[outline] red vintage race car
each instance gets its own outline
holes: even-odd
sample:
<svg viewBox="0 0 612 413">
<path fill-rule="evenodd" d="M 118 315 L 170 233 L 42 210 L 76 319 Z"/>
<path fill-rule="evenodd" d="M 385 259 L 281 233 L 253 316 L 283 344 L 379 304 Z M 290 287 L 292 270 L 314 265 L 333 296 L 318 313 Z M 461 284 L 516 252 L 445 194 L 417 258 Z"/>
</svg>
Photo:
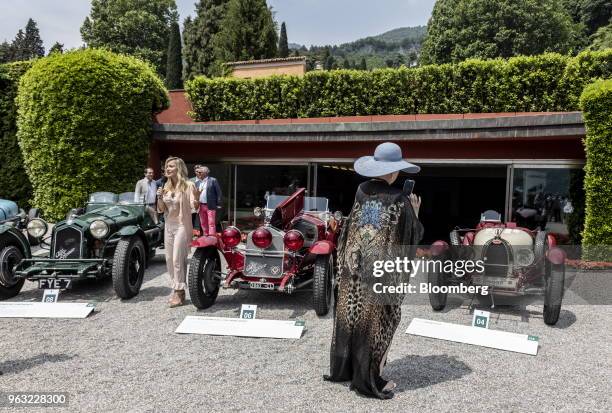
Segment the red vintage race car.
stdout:
<svg viewBox="0 0 612 413">
<path fill-rule="evenodd" d="M 271 195 L 267 197 L 265 208 L 255 208 L 255 215 L 263 218 L 263 225 L 245 235 L 238 228 L 231 226 L 215 236 L 204 236 L 195 240 L 191 246 L 196 247 L 188 273 L 188 285 L 192 303 L 201 310 L 213 305 L 221 287 L 275 291 L 291 294 L 298 289 L 312 289 L 314 310 L 320 316 L 327 314 L 331 305 L 332 293 L 335 283 L 334 259 L 336 254 L 336 246 L 342 223 L 342 214 L 338 212 L 332 215 L 328 209 L 327 198 L 305 196 L 305 189 L 301 188 L 290 196 Z M 227 264 L 227 272 L 223 271 L 222 256 Z"/>
<path fill-rule="evenodd" d="M 484 286 L 494 305 L 494 295 L 515 296 L 538 295 L 544 297 L 543 319 L 546 324 L 553 325 L 558 321 L 563 297 L 565 277 L 565 252 L 557 246 L 555 237 L 545 231 L 519 227 L 513 222 L 502 223 L 500 214 L 495 211 L 486 211 L 475 229 L 456 229 L 450 233 L 450 243 L 440 240 L 433 243 L 431 247 L 433 262 L 441 264 L 428 266 L 429 296 L 430 304 L 434 310 L 439 311 L 446 307 L 447 291 L 443 288 L 434 288 L 453 285 Z M 465 262 L 473 262 L 467 269 Z"/>
</svg>

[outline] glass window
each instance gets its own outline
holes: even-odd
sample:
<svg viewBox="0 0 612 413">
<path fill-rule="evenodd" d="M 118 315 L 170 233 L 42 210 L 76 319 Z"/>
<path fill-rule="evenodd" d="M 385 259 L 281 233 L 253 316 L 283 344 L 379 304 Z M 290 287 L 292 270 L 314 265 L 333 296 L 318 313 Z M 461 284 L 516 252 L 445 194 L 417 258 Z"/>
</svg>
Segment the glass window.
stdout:
<svg viewBox="0 0 612 413">
<path fill-rule="evenodd" d="M 568 218 L 574 211 L 574 204 L 583 202 L 583 199 L 572 199 L 570 187 L 570 183 L 574 174 L 579 174 L 582 170 L 565 168 L 515 168 L 512 190 L 512 219 L 519 225 L 533 230 L 538 228 L 562 235 L 568 235 Z"/>
</svg>

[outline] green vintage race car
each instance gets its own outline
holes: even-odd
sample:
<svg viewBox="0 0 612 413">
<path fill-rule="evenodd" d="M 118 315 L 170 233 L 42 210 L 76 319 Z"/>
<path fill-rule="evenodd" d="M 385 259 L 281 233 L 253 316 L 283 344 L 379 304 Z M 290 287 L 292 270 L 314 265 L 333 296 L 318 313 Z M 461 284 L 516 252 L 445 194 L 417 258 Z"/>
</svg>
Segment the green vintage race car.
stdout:
<svg viewBox="0 0 612 413">
<path fill-rule="evenodd" d="M 15 280 L 13 276 L 13 269 L 22 259 L 31 257 L 31 245 L 36 245 L 40 242 L 40 238 L 33 238 L 25 232 L 27 226 L 31 219 L 37 218 L 38 214 L 37 210 L 33 209 L 27 214 L 22 210 L 20 210 L 15 202 L 8 200 L 0 199 L 0 299 L 5 299 L 15 296 L 21 289 L 23 284 L 23 280 Z"/>
<path fill-rule="evenodd" d="M 69 288 L 74 280 L 111 277 L 115 292 L 121 298 L 128 299 L 138 294 L 144 278 L 144 271 L 149 261 L 155 254 L 155 249 L 163 243 L 163 223 L 158 223 L 156 212 L 144 205 L 144 200 L 132 192 L 118 194 L 107 192 L 98 192 L 91 195 L 85 207 L 71 210 L 64 221 L 60 221 L 54 226 L 48 243 L 49 253 L 47 257 L 34 257 L 22 259 L 20 263 L 14 267 L 14 280 L 27 280 L 38 282 L 39 288 Z M 47 224 L 39 218 L 30 222 L 28 226 L 28 233 L 34 237 L 46 230 Z"/>
</svg>

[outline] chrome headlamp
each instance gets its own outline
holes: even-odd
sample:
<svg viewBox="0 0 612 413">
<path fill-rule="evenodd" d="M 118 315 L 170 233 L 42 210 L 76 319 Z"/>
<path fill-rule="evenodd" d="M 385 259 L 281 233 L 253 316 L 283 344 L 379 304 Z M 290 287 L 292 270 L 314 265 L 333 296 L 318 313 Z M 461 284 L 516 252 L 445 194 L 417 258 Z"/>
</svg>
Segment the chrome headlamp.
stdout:
<svg viewBox="0 0 612 413">
<path fill-rule="evenodd" d="M 41 238 L 46 234 L 48 227 L 47 223 L 43 220 L 39 218 L 34 218 L 28 222 L 27 227 L 27 231 L 30 236 L 34 238 Z"/>
<path fill-rule="evenodd" d="M 534 263 L 535 256 L 532 250 L 530 249 L 525 248 L 521 248 L 516 252 L 515 257 L 515 263 L 519 266 L 525 267 L 530 265 Z"/>
<path fill-rule="evenodd" d="M 102 220 L 96 220 L 91 223 L 91 224 L 89 228 L 90 231 L 93 236 L 98 239 L 103 238 L 109 233 L 109 227 L 107 223 Z"/>
</svg>

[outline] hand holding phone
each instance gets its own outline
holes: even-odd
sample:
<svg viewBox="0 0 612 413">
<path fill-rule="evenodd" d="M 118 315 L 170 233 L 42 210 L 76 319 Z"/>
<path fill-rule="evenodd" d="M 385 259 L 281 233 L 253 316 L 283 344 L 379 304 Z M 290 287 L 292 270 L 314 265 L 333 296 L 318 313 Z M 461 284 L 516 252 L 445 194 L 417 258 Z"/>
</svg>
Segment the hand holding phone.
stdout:
<svg viewBox="0 0 612 413">
<path fill-rule="evenodd" d="M 406 180 L 403 187 L 403 191 L 404 195 L 409 196 L 411 195 L 414 189 L 415 183 L 415 181 L 410 179 L 406 179 Z"/>
</svg>

